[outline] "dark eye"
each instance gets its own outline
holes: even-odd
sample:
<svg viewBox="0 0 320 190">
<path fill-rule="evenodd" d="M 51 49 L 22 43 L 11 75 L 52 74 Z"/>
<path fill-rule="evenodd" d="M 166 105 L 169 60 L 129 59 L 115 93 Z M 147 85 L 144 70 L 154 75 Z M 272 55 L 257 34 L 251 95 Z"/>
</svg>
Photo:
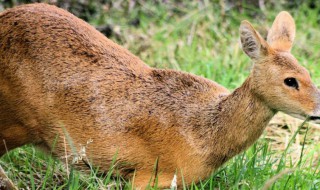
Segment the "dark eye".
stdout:
<svg viewBox="0 0 320 190">
<path fill-rule="evenodd" d="M 284 81 L 285 84 L 290 87 L 294 88 L 298 90 L 299 88 L 299 86 L 297 80 L 294 78 L 286 78 Z"/>
</svg>

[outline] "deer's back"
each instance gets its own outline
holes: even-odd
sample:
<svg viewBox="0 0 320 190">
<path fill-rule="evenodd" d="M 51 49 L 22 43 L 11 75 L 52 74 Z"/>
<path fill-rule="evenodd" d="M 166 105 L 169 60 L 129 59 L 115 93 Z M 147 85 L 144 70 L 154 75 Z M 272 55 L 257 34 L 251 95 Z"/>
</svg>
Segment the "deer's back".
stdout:
<svg viewBox="0 0 320 190">
<path fill-rule="evenodd" d="M 67 70 L 71 68 L 81 68 L 85 71 L 89 66 L 91 69 L 98 68 L 103 68 L 112 67 L 116 69 L 126 68 L 138 73 L 139 71 L 143 71 L 149 68 L 136 57 L 126 50 L 105 37 L 91 26 L 73 15 L 61 9 L 45 4 L 32 4 L 10 9 L 0 14 L 0 19 L 1 31 L 0 36 L 3 62 L 5 63 L 8 59 L 3 54 L 7 53 L 11 54 L 10 58 L 10 62 L 17 61 L 21 62 L 29 60 L 33 60 L 32 68 L 37 67 L 51 69 L 55 68 L 54 72 L 59 72 L 58 68 Z"/>
<path fill-rule="evenodd" d="M 27 107 L 34 107 L 34 110 L 43 109 L 40 113 L 52 112 L 48 115 L 54 115 L 51 110 L 58 110 L 64 112 L 75 112 L 79 114 L 87 115 L 85 108 L 89 111 L 96 109 L 94 105 L 102 96 L 117 97 L 118 91 L 122 91 L 128 89 L 136 76 L 143 78 L 150 72 L 150 68 L 146 65 L 138 58 L 125 49 L 114 43 L 105 37 L 88 24 L 69 13 L 56 7 L 44 4 L 34 4 L 13 8 L 0 14 L 0 24 L 1 28 L 0 37 L 0 64 L 2 87 L 2 98 L 13 103 L 24 99 Z"/>
</svg>

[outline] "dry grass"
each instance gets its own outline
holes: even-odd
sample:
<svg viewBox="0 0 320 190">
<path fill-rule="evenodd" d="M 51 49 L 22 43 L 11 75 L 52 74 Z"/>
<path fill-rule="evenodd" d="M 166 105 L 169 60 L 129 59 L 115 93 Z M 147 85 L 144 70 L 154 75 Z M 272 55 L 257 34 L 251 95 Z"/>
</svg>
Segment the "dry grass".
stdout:
<svg viewBox="0 0 320 190">
<path fill-rule="evenodd" d="M 278 113 L 271 121 L 266 129 L 264 138 L 268 139 L 270 142 L 270 148 L 280 155 L 287 148 L 290 141 L 294 134 L 299 128 L 303 122 L 303 120 L 292 117 L 283 113 Z M 320 150 L 318 145 L 320 141 L 320 125 L 312 122 L 308 122 L 302 126 L 295 139 L 293 143 L 290 147 L 287 153 L 291 158 L 290 162 L 296 163 L 300 160 L 301 151 L 304 146 L 304 154 L 308 155 L 312 154 L 313 156 L 307 159 L 312 159 L 315 166 L 319 162 L 319 158 L 320 152 L 315 150 Z"/>
</svg>

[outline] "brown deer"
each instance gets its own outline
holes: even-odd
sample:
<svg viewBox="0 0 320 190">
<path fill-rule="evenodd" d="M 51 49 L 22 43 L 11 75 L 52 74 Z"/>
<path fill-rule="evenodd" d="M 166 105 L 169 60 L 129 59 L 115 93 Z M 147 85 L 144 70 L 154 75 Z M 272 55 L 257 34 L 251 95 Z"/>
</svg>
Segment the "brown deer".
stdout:
<svg viewBox="0 0 320 190">
<path fill-rule="evenodd" d="M 247 148 L 257 140 L 272 117 L 279 111 L 294 115 L 316 118 L 320 115 L 320 92 L 312 82 L 307 70 L 298 64 L 297 60 L 290 53 L 295 34 L 295 24 L 289 13 L 281 12 L 276 18 L 265 41 L 248 21 L 242 21 L 240 28 L 240 33 L 243 50 L 255 62 L 251 73 L 242 86 L 230 93 L 227 89 L 214 82 L 204 78 L 179 71 L 156 69 L 148 66 L 130 52 L 108 39 L 88 24 L 68 12 L 54 6 L 43 4 L 29 4 L 6 10 L 0 14 L 0 156 L 12 149 L 30 143 L 51 151 L 57 156 L 64 159 L 69 155 L 68 162 L 80 155 L 83 159 L 74 163 L 77 168 L 90 170 L 88 166 L 97 167 L 101 171 L 108 171 L 116 154 L 116 169 L 125 178 L 133 181 L 135 187 L 146 188 L 156 172 L 159 187 L 169 187 L 174 175 L 178 174 L 178 184 L 181 188 L 181 174 L 187 184 L 206 178 L 216 169 L 229 159 Z"/>
</svg>

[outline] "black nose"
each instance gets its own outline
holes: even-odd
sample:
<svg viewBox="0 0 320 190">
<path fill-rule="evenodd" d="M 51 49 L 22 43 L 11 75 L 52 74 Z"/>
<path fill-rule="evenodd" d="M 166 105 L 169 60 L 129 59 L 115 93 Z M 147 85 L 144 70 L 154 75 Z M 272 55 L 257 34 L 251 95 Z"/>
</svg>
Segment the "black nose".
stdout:
<svg viewBox="0 0 320 190">
<path fill-rule="evenodd" d="M 320 116 L 310 116 L 310 120 L 320 120 Z"/>
</svg>

